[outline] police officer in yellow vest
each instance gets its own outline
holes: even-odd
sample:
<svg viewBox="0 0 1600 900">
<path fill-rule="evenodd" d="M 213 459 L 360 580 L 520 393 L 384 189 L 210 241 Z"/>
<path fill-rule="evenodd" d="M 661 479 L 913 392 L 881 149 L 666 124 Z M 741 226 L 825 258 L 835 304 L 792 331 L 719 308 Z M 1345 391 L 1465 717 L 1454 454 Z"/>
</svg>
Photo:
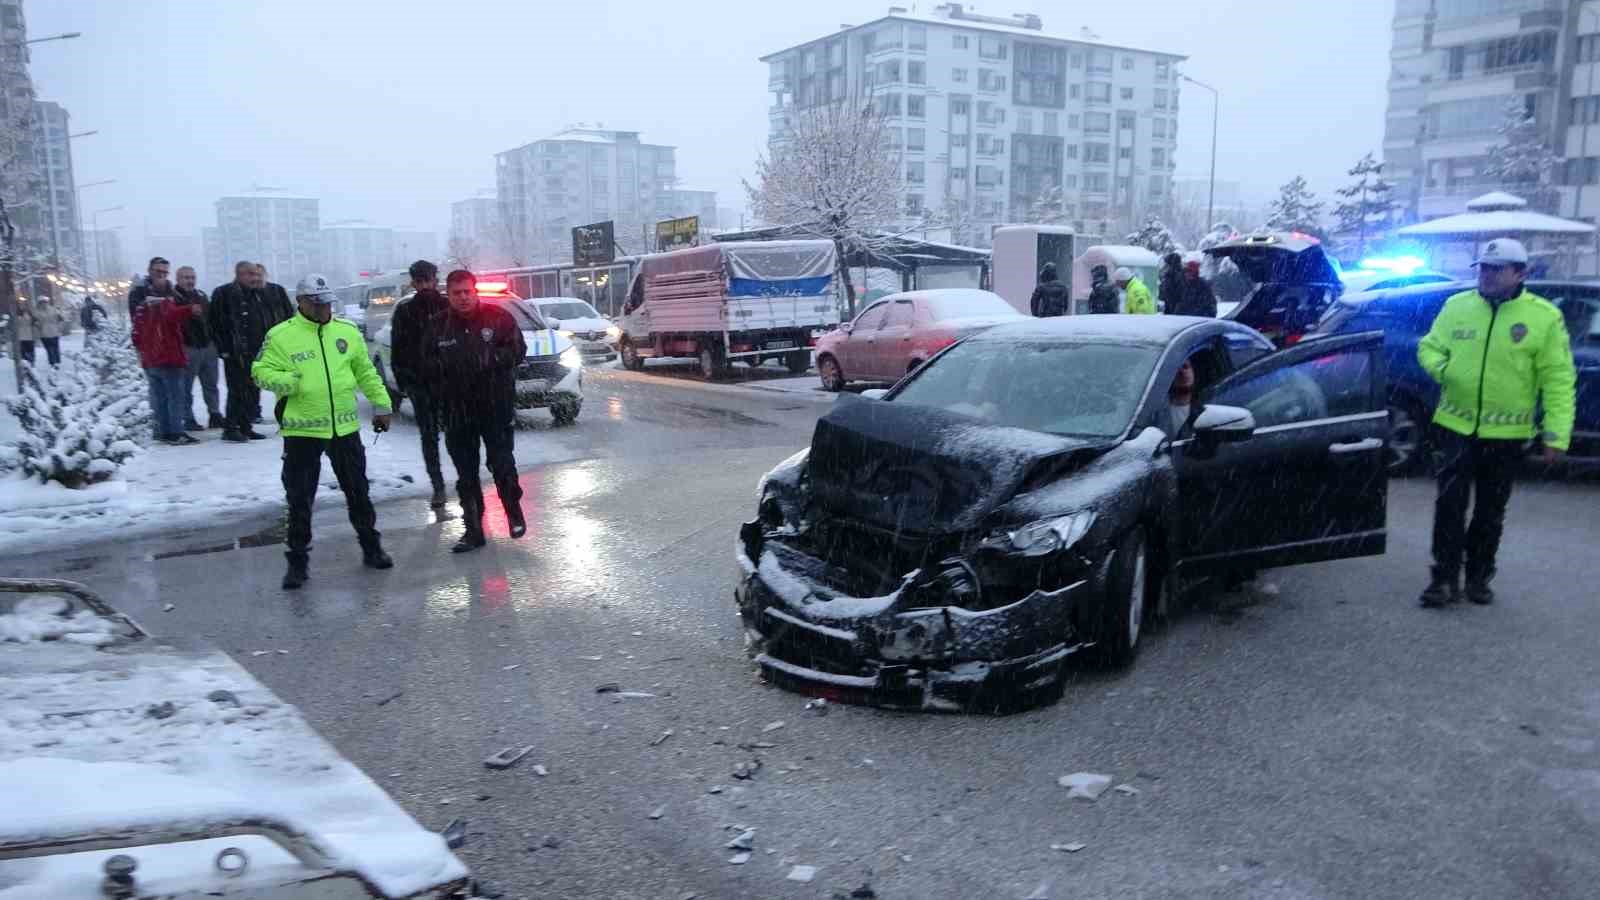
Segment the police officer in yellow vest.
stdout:
<svg viewBox="0 0 1600 900">
<path fill-rule="evenodd" d="M 349 518 L 357 533 L 366 567 L 388 569 L 394 564 L 381 545 L 369 489 L 355 393 L 358 388 L 374 407 L 373 426 L 378 433 L 389 429 L 390 397 L 372 362 L 358 326 L 332 316 L 333 289 L 322 275 L 307 275 L 296 287 L 297 314 L 270 329 L 250 374 L 257 385 L 279 397 L 276 412 L 284 442 L 282 477 L 288 506 L 287 551 L 288 568 L 281 585 L 286 591 L 301 587 L 308 577 L 312 507 L 320 478 L 321 457 L 326 453 L 347 503 Z"/>
<path fill-rule="evenodd" d="M 1434 418 L 1434 439 L 1440 463 L 1432 545 L 1434 564 L 1431 581 L 1420 598 L 1423 607 L 1437 607 L 1460 600 L 1459 574 L 1465 566 L 1467 600 L 1484 606 L 1494 601 L 1491 582 L 1515 469 L 1536 436 L 1542 440 L 1546 461 L 1556 461 L 1568 447 L 1574 422 L 1576 377 L 1568 334 L 1561 313 L 1554 305 L 1524 289 L 1529 254 L 1521 243 L 1506 237 L 1488 241 L 1476 263 L 1479 289 L 1451 296 L 1418 346 L 1418 361 L 1443 388 Z M 1466 523 L 1468 500 L 1476 493 L 1470 528 Z M 1535 420 L 1542 401 L 1542 423 Z"/>
</svg>

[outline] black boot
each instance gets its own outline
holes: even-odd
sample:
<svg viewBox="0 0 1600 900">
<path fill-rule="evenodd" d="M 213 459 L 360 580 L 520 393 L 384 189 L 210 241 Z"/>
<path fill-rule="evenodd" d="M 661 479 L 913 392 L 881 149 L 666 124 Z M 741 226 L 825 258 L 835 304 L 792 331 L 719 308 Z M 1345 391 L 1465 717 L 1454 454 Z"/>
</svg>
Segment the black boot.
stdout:
<svg viewBox="0 0 1600 900">
<path fill-rule="evenodd" d="M 1467 600 L 1474 604 L 1486 606 L 1494 603 L 1495 595 L 1491 587 L 1489 578 L 1469 578 L 1466 585 L 1465 595 Z"/>
<path fill-rule="evenodd" d="M 247 443 L 249 439 L 240 430 L 232 428 L 227 428 L 223 434 L 221 440 L 225 442 L 236 443 Z"/>
<path fill-rule="evenodd" d="M 463 494 L 460 499 L 463 523 L 465 527 L 464 535 L 452 548 L 453 553 L 471 552 L 486 545 L 486 540 L 483 529 L 483 520 L 484 508 L 481 496 L 470 496 Z"/>
<path fill-rule="evenodd" d="M 393 567 L 393 560 L 383 549 L 380 543 L 375 539 L 369 543 L 363 546 L 363 565 L 373 569 L 386 570 Z"/>
<path fill-rule="evenodd" d="M 222 429 L 226 428 L 226 420 L 220 413 L 209 413 L 207 429 Z"/>
<path fill-rule="evenodd" d="M 513 503 L 505 507 L 509 528 L 509 533 L 512 538 L 521 538 L 526 534 L 527 528 L 523 511 L 519 503 Z"/>
<path fill-rule="evenodd" d="M 430 502 L 430 507 L 434 509 L 440 509 L 446 506 L 448 501 L 448 495 L 445 487 L 443 483 L 436 483 L 433 488 L 433 492 Z"/>
<path fill-rule="evenodd" d="M 283 590 L 296 590 L 303 586 L 309 577 L 307 569 L 308 559 L 305 555 L 290 552 L 285 554 L 288 561 L 288 567 L 281 584 Z"/>
<path fill-rule="evenodd" d="M 1429 584 L 1420 596 L 1420 605 L 1425 608 L 1441 608 L 1448 604 L 1459 602 L 1459 589 L 1456 577 L 1452 575 L 1445 575 L 1435 570 Z"/>
</svg>

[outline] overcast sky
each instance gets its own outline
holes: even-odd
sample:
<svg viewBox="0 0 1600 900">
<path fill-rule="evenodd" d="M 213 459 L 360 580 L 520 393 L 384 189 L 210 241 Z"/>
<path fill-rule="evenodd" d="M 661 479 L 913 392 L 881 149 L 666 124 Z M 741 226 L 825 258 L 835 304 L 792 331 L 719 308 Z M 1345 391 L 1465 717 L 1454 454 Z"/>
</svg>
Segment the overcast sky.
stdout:
<svg viewBox="0 0 1600 900">
<path fill-rule="evenodd" d="M 78 182 L 115 178 L 117 183 L 84 191 L 83 211 L 123 205 L 100 224 L 121 224 L 134 257 L 146 234 L 191 234 L 214 221 L 215 198 L 262 184 L 320 198 L 323 223 L 349 219 L 446 233 L 450 202 L 493 186 L 493 155 L 582 121 L 642 132 L 646 141 L 676 145 L 681 186 L 718 190 L 720 205 L 744 207 L 741 185 L 767 135 L 767 71 L 758 56 L 885 14 L 889 2 L 830 0 L 770 4 L 730 0 L 380 0 L 27 0 L 30 37 L 81 30 L 81 39 L 35 45 L 31 65 L 39 97 L 68 107 L 74 131 L 99 130 L 73 143 Z M 1393 0 L 1264 3 L 1259 0 L 1208 0 L 1198 3 L 1017 0 L 968 6 L 990 15 L 1038 11 L 1050 33 L 1070 35 L 1087 25 L 1107 41 L 1189 55 L 1184 71 L 1222 91 L 1218 178 L 1242 182 L 1248 194 L 1264 196 L 1301 172 L 1321 194 L 1337 186 L 1358 156 L 1381 145 Z M 1205 174 L 1209 155 L 1210 95 L 1184 86 L 1178 173 Z"/>
</svg>

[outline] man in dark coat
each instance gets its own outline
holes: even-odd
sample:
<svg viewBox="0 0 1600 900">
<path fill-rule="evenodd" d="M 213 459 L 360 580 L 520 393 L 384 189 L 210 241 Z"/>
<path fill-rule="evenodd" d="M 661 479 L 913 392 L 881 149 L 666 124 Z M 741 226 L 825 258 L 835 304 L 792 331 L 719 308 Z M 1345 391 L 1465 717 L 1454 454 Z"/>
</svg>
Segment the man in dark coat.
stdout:
<svg viewBox="0 0 1600 900">
<path fill-rule="evenodd" d="M 1110 283 L 1106 266 L 1096 264 L 1091 271 L 1091 289 L 1088 301 L 1088 311 L 1092 314 L 1114 314 L 1119 312 L 1120 302 L 1116 288 Z"/>
<path fill-rule="evenodd" d="M 416 293 L 395 306 L 391 321 L 393 377 L 402 394 L 410 398 L 421 441 L 423 460 L 433 488 L 432 507 L 436 509 L 446 506 L 447 496 L 440 463 L 439 444 L 442 427 L 441 409 L 433 386 L 422 376 L 427 350 L 424 343 L 429 322 L 448 311 L 447 302 L 438 290 L 437 266 L 425 260 L 417 260 L 408 269 Z"/>
<path fill-rule="evenodd" d="M 184 340 L 187 356 L 183 413 L 186 431 L 223 428 L 225 424 L 219 402 L 218 379 L 218 356 L 208 328 L 206 317 L 209 301 L 204 292 L 198 289 L 196 271 L 188 265 L 177 269 L 175 290 L 178 302 L 189 305 L 194 309 L 184 328 Z M 208 413 L 208 422 L 203 426 L 194 418 L 193 407 L 194 385 L 197 377 L 201 384 L 202 398 Z"/>
<path fill-rule="evenodd" d="M 250 369 L 272 327 L 293 317 L 295 313 L 285 294 L 281 304 L 269 298 L 260 279 L 260 268 L 251 262 L 241 261 L 235 265 L 235 280 L 213 290 L 207 317 L 208 328 L 223 364 L 227 387 L 226 426 L 222 440 L 232 442 L 266 439 L 252 427 L 260 412 L 260 391 L 251 378 Z"/>
<path fill-rule="evenodd" d="M 527 353 L 521 330 L 510 313 L 496 304 L 479 301 L 474 274 L 458 269 L 447 277 L 448 309 L 429 322 L 423 377 L 434 389 L 434 398 L 444 409 L 446 447 L 457 472 L 457 489 L 466 531 L 451 552 L 470 552 L 486 545 L 483 522 L 485 508 L 479 473 L 479 448 L 480 442 L 506 515 L 510 536 L 520 539 L 527 531 L 521 504 L 522 495 L 514 457 L 515 371 Z"/>
<path fill-rule="evenodd" d="M 1191 260 L 1185 264 L 1181 300 L 1176 311 L 1170 310 L 1176 314 L 1209 318 L 1214 318 L 1217 313 L 1217 302 L 1211 285 L 1201 277 L 1201 263 L 1197 260 Z"/>
<path fill-rule="evenodd" d="M 1175 251 L 1164 255 L 1158 282 L 1158 298 L 1166 314 L 1177 314 L 1176 310 L 1182 307 L 1183 283 L 1183 257 Z"/>
<path fill-rule="evenodd" d="M 1067 314 L 1069 306 L 1069 293 L 1066 286 L 1059 281 L 1056 267 L 1053 262 L 1047 262 L 1041 269 L 1037 286 L 1030 299 L 1030 308 L 1033 316 L 1042 318 L 1063 316 Z"/>
</svg>

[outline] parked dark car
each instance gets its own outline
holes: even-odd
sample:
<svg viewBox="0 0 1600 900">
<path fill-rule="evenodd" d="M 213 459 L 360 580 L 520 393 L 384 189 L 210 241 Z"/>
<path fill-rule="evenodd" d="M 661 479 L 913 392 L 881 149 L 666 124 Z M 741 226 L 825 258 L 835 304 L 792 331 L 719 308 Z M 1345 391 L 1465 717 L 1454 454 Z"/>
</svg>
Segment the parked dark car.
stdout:
<svg viewBox="0 0 1600 900">
<path fill-rule="evenodd" d="M 1065 659 L 1087 649 L 1110 664 L 1128 664 L 1138 652 L 1143 624 L 1196 580 L 1322 560 L 1381 553 L 1385 546 L 1385 386 L 1379 334 L 1323 339 L 1278 351 L 1259 333 L 1231 321 L 1171 316 L 1074 316 L 1001 325 L 969 337 L 927 362 L 880 399 L 845 395 L 817 425 L 811 444 L 761 481 L 756 518 L 740 530 L 736 597 L 756 661 L 770 680 L 836 699 L 922 709 L 1005 710 L 1060 696 Z M 1189 362 L 1197 389 L 1188 407 L 1173 407 L 1168 390 Z"/>
<path fill-rule="evenodd" d="M 1231 260 L 1253 284 L 1250 294 L 1221 316 L 1256 329 L 1279 346 L 1290 345 L 1300 340 L 1344 290 L 1340 274 L 1317 240 L 1306 235 L 1284 232 L 1251 234 L 1231 240 L 1203 251 L 1212 257 Z"/>
<path fill-rule="evenodd" d="M 1462 281 L 1352 294 L 1338 300 L 1315 329 L 1318 335 L 1335 335 L 1378 330 L 1384 332 L 1384 352 L 1387 359 L 1391 428 L 1389 454 L 1391 471 L 1397 474 L 1415 470 L 1424 463 L 1428 449 L 1428 426 L 1439 397 L 1439 385 L 1423 371 L 1417 360 L 1417 346 L 1450 295 L 1475 288 L 1475 283 Z M 1572 344 L 1578 379 L 1575 426 L 1570 456 L 1579 459 L 1600 459 L 1600 284 L 1566 281 L 1529 281 L 1526 288 L 1555 304 L 1562 311 Z"/>
</svg>

